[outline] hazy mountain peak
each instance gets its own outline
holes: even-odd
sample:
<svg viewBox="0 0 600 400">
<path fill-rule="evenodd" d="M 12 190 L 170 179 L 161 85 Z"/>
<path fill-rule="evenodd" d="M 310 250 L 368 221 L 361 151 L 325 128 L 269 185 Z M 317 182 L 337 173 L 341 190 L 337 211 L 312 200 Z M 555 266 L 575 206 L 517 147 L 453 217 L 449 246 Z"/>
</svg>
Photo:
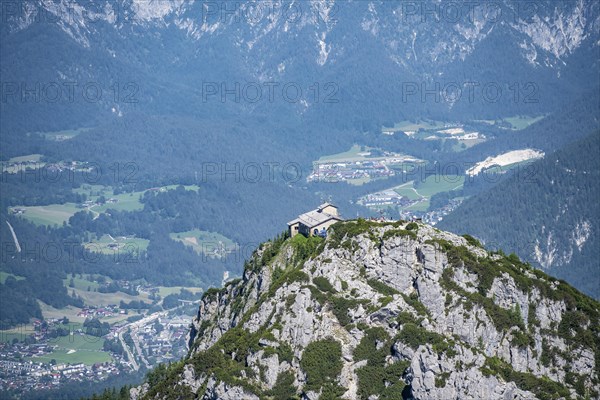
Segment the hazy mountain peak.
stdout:
<svg viewBox="0 0 600 400">
<path fill-rule="evenodd" d="M 176 13 L 186 2 L 186 0 L 174 0 L 170 1 L 156 0 L 132 0 L 132 8 L 135 14 L 135 19 L 139 21 L 149 21 L 162 19 L 173 13 Z"/>
</svg>

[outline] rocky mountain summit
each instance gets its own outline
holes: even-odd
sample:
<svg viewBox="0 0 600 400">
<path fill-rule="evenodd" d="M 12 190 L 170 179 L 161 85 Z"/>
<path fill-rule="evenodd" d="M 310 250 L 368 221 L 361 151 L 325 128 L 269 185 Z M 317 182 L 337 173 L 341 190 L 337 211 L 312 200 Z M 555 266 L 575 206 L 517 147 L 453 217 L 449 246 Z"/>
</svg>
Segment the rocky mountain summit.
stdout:
<svg viewBox="0 0 600 400">
<path fill-rule="evenodd" d="M 516 256 L 487 252 L 474 237 L 454 235 L 421 223 L 365 221 L 361 219 L 333 224 L 326 239 L 281 236 L 260 246 L 245 266 L 243 278 L 206 292 L 190 331 L 188 356 L 183 361 L 152 371 L 144 385 L 130 391 L 133 399 L 169 399 L 173 398 L 236 399 L 549 399 L 600 398 L 600 304 L 569 286 L 521 262 Z"/>
</svg>

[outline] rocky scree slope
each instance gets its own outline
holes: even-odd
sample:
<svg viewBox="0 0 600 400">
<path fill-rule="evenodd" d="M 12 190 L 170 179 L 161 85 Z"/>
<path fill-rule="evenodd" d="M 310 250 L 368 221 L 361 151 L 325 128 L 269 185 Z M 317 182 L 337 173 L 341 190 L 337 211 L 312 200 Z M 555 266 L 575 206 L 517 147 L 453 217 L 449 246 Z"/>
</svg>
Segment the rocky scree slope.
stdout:
<svg viewBox="0 0 600 400">
<path fill-rule="evenodd" d="M 598 398 L 600 363 L 600 304 L 570 286 L 520 262 L 517 256 L 486 252 L 475 238 L 447 233 L 423 224 L 401 222 L 374 222 L 359 220 L 334 224 L 327 239 L 297 236 L 290 240 L 284 235 L 259 247 L 245 266 L 243 279 L 230 282 L 222 289 L 206 291 L 190 331 L 190 352 L 183 361 L 151 371 L 145 384 L 130 391 L 133 399 L 199 398 L 204 399 L 402 399 L 521 399 Z"/>
</svg>

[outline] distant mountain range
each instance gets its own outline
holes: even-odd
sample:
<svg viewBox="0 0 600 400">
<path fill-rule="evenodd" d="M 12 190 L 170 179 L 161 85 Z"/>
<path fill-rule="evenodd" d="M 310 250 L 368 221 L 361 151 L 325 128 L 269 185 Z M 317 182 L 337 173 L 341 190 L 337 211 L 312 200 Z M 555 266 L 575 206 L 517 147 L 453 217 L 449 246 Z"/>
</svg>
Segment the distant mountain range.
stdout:
<svg viewBox="0 0 600 400">
<path fill-rule="evenodd" d="M 526 2 L 514 1 L 461 3 L 369 1 L 337 1 L 231 2 L 128 0 L 90 2 L 39 0 L 5 5 L 3 12 L 2 36 L 3 116 L 3 131 L 16 133 L 99 124 L 131 113 L 192 115 L 198 118 L 268 115 L 289 112 L 301 120 L 361 130 L 375 127 L 380 123 L 418 117 L 448 115 L 454 118 L 493 118 L 505 115 L 540 114 L 562 107 L 585 89 L 598 87 L 598 34 L 600 14 L 595 1 Z M 22 101 L 20 94 L 41 84 L 41 101 Z M 238 96 L 224 93 L 239 84 Z"/>
</svg>

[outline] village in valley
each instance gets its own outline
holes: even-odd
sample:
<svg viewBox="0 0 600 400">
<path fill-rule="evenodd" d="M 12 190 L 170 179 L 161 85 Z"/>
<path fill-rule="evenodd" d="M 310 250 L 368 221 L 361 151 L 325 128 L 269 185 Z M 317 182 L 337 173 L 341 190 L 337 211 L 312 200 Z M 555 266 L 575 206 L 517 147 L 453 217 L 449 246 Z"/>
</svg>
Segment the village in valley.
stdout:
<svg viewBox="0 0 600 400">
<path fill-rule="evenodd" d="M 359 186 L 377 180 L 385 180 L 392 177 L 412 176 L 411 180 L 406 179 L 400 184 L 390 188 L 366 194 L 356 199 L 356 203 L 365 207 L 378 216 L 392 217 L 406 219 L 419 218 L 428 223 L 434 225 L 459 205 L 463 199 L 460 195 L 455 197 L 442 206 L 430 210 L 430 198 L 437 193 L 462 189 L 465 177 L 457 175 L 434 175 L 426 176 L 422 173 L 426 162 L 415 157 L 364 146 L 354 145 L 348 152 L 322 157 L 313 164 L 313 171 L 307 178 L 307 182 L 344 183 Z"/>
<path fill-rule="evenodd" d="M 313 164 L 313 171 L 307 178 L 307 182 L 327 182 L 331 183 L 344 182 L 355 185 L 360 185 L 376 179 L 385 179 L 396 175 L 400 172 L 425 162 L 411 156 L 381 150 L 364 146 L 354 145 L 348 152 L 322 157 Z"/>
<path fill-rule="evenodd" d="M 123 309 L 116 305 L 96 306 L 87 306 L 79 312 L 79 322 L 73 322 L 66 317 L 35 320 L 30 324 L 0 332 L 0 391 L 28 391 L 60 388 L 62 384 L 75 381 L 88 382 L 98 382 L 121 375 L 147 370 L 159 364 L 180 359 L 187 351 L 187 337 L 191 318 L 197 307 L 197 301 L 179 301 L 177 307 L 166 311 L 157 312 Z M 123 320 L 112 325 L 107 322 L 121 315 Z"/>
<path fill-rule="evenodd" d="M 418 218 L 431 225 L 435 225 L 462 203 L 464 196 L 458 196 L 448 200 L 444 205 L 432 208 L 430 204 L 430 199 L 434 194 L 459 190 L 463 187 L 464 177 L 447 175 L 442 177 L 430 176 L 422 182 L 416 183 L 412 181 L 381 191 L 368 194 L 358 199 L 357 203 L 383 215 L 390 214 L 398 214 L 399 218 L 407 220 Z"/>
<path fill-rule="evenodd" d="M 59 389 L 65 384 L 74 382 L 98 382 L 117 379 L 146 371 L 159 364 L 179 360 L 187 351 L 187 337 L 192 316 L 196 314 L 201 295 L 202 289 L 197 287 L 171 287 L 157 286 L 125 280 L 113 280 L 100 274 L 72 274 L 63 280 L 73 297 L 85 301 L 80 307 L 68 306 L 59 310 L 40 301 L 43 319 L 35 318 L 28 323 L 19 325 L 0 331 L 0 392 L 20 393 L 40 390 Z M 0 272 L 0 281 L 23 279 L 17 275 Z"/>
</svg>

